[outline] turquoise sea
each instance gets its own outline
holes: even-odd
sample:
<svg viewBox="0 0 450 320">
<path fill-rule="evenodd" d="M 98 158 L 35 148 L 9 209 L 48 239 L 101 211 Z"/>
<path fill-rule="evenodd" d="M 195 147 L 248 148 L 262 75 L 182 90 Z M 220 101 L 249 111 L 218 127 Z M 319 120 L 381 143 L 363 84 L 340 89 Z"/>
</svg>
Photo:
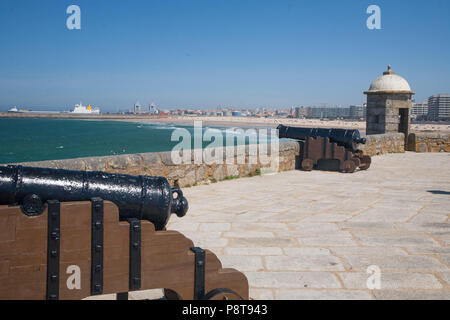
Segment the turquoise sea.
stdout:
<svg viewBox="0 0 450 320">
<path fill-rule="evenodd" d="M 179 141 L 171 141 L 171 136 L 174 129 L 179 128 L 185 128 L 193 135 L 193 127 L 167 124 L 134 123 L 130 122 L 78 120 L 58 119 L 0 118 L 0 164 L 49 160 L 66 159 L 84 157 L 164 151 L 170 151 Z M 215 127 L 213 129 L 222 131 L 227 128 Z M 212 142 L 204 142 L 204 148 Z"/>
</svg>

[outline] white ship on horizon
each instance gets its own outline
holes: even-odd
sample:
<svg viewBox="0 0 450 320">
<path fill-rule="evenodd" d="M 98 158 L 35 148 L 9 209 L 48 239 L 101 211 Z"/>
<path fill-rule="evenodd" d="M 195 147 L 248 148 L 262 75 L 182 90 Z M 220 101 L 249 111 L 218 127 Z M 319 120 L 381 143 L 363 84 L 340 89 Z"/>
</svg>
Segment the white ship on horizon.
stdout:
<svg viewBox="0 0 450 320">
<path fill-rule="evenodd" d="M 93 107 L 89 104 L 88 106 L 83 106 L 81 102 L 79 103 L 81 104 L 76 104 L 74 110 L 70 112 L 76 114 L 100 114 L 100 109 L 97 107 Z"/>
</svg>

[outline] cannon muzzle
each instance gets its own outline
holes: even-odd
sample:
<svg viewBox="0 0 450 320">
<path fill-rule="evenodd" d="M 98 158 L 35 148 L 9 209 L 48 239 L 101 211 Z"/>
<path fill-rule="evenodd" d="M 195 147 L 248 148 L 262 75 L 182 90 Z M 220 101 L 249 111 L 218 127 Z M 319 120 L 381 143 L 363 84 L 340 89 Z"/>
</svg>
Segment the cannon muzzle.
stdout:
<svg viewBox="0 0 450 320">
<path fill-rule="evenodd" d="M 171 214 L 175 213 L 178 217 L 183 217 L 188 209 L 188 203 L 180 188 L 172 188 L 165 177 L 136 176 L 99 172 L 73 171 L 57 169 L 39 168 L 16 166 L 0 167 L 0 205 L 21 205 L 24 213 L 31 216 L 43 214 L 46 200 L 57 200 L 62 202 L 75 201 L 88 201 L 96 197 L 115 203 L 119 209 L 120 220 L 126 220 L 130 218 L 136 218 L 151 221 L 157 230 L 162 230 L 167 224 Z"/>
<path fill-rule="evenodd" d="M 357 151 L 359 144 L 366 144 L 366 138 L 361 138 L 359 130 L 316 128 L 289 127 L 284 125 L 280 125 L 276 128 L 279 130 L 279 138 L 287 138 L 299 140 L 304 140 L 308 137 L 312 137 L 315 138 L 320 137 L 324 137 L 329 138 L 331 142 L 335 142 L 337 144 L 353 151 Z"/>
</svg>

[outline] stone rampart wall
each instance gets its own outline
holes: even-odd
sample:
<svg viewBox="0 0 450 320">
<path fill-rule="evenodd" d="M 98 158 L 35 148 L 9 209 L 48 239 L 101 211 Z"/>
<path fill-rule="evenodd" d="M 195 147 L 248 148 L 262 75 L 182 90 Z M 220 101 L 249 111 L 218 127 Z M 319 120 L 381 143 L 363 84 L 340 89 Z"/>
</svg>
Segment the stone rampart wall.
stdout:
<svg viewBox="0 0 450 320">
<path fill-rule="evenodd" d="M 381 134 L 367 135 L 366 137 L 367 141 L 365 145 L 359 145 L 366 155 L 372 156 L 390 153 L 401 153 L 405 152 L 405 141 L 403 133 L 388 133 L 386 134 Z"/>
<path fill-rule="evenodd" d="M 408 151 L 423 152 L 450 152 L 450 133 L 430 132 L 425 132 L 421 133 L 411 133 L 408 137 L 408 145 L 407 147 Z"/>
<path fill-rule="evenodd" d="M 180 187 L 213 182 L 234 178 L 257 175 L 267 172 L 294 170 L 299 150 L 299 144 L 293 141 L 279 143 L 279 161 L 276 161 L 276 157 L 271 155 L 270 151 L 270 145 L 253 145 L 254 149 L 247 147 L 241 149 L 229 147 L 223 149 L 223 155 L 221 163 L 213 163 L 209 164 L 204 161 L 195 161 L 195 150 L 192 150 L 190 160 L 179 164 L 173 162 L 171 152 L 159 152 L 111 156 L 95 157 L 48 161 L 21 163 L 21 165 L 28 166 L 75 170 L 100 171 L 125 174 L 159 176 L 167 177 L 171 184 L 177 183 Z M 267 160 L 258 156 L 251 158 L 248 154 L 258 154 L 261 147 L 269 150 Z M 203 149 L 214 154 L 212 149 Z M 252 150 L 258 150 L 258 152 L 252 153 Z"/>
</svg>

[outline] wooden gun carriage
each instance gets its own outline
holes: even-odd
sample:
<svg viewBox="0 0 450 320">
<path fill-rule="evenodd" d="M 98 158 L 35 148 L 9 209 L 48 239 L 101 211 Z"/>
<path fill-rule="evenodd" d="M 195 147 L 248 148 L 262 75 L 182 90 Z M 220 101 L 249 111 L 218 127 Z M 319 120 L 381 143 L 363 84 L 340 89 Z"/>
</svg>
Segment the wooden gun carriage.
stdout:
<svg viewBox="0 0 450 320">
<path fill-rule="evenodd" d="M 26 216 L 19 206 L 0 206 L 0 299 L 81 299 L 89 296 L 152 289 L 164 289 L 166 299 L 202 299 L 207 298 L 248 299 L 248 283 L 245 275 L 233 269 L 222 269 L 220 261 L 211 251 L 194 248 L 194 243 L 179 232 L 162 230 L 158 232 L 150 221 L 141 220 L 119 221 L 118 207 L 111 202 L 95 199 L 90 202 L 64 202 L 50 201 L 42 215 L 35 217 Z"/>
<path fill-rule="evenodd" d="M 300 165 L 303 170 L 310 171 L 314 168 L 325 170 L 334 170 L 349 173 L 354 173 L 358 167 L 361 170 L 367 170 L 370 166 L 371 162 L 371 158 L 363 153 L 361 150 L 353 151 L 349 150 L 344 147 L 338 145 L 337 143 L 331 142 L 329 138 L 323 137 L 319 137 L 315 138 L 311 137 L 307 137 L 304 141 L 300 141 Z"/>
<path fill-rule="evenodd" d="M 127 292 L 154 289 L 163 289 L 165 299 L 248 299 L 248 282 L 244 274 L 234 269 L 224 269 L 216 255 L 210 251 L 195 247 L 192 241 L 179 232 L 166 230 L 165 225 L 157 229 L 150 220 L 128 216 L 124 219 L 118 206 L 114 202 L 95 197 L 87 201 L 61 201 L 48 199 L 42 204 L 33 197 L 25 197 L 29 202 L 22 200 L 10 205 L 0 205 L 0 299 L 14 300 L 31 299 L 65 300 L 80 299 L 92 296 L 116 293 L 119 299 L 127 298 Z M 19 195 L 27 181 L 22 177 L 16 176 L 14 184 L 14 194 Z M 10 194 L 5 195 L 7 179 L 0 179 L 0 199 L 12 199 Z M 0 174 L 10 171 L 0 167 Z M 168 196 L 173 197 L 169 191 Z"/>
</svg>

